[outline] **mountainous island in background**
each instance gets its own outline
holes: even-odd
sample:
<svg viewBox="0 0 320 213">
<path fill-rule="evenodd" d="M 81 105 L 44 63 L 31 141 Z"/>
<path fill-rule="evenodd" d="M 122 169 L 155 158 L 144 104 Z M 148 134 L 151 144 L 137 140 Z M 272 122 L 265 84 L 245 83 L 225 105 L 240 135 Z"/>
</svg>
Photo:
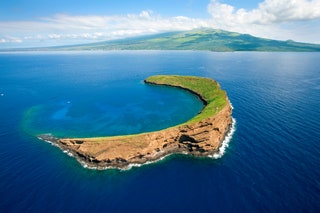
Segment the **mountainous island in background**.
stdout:
<svg viewBox="0 0 320 213">
<path fill-rule="evenodd" d="M 209 29 L 198 29 L 194 30 L 179 32 L 170 32 L 152 35 L 142 36 L 94 43 L 64 46 L 33 48 L 28 48 L 10 49 L 13 50 L 19 50 L 34 51 L 38 50 L 59 51 L 90 50 L 201 50 L 221 52 L 240 51 L 259 51 L 308 52 L 320 51 L 320 44 L 314 44 L 297 42 L 290 40 L 284 41 L 261 38 L 247 34 L 243 34 L 221 30 Z"/>
</svg>

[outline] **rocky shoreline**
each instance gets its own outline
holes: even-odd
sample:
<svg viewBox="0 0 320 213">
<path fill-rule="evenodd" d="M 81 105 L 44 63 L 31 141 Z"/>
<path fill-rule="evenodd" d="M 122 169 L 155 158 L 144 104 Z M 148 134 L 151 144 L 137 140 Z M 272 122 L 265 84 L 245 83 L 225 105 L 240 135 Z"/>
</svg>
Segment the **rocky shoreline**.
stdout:
<svg viewBox="0 0 320 213">
<path fill-rule="evenodd" d="M 223 108 L 213 115 L 205 118 L 200 121 L 196 122 L 187 123 L 159 131 L 126 136 L 87 138 L 71 138 L 59 139 L 49 134 L 39 135 L 38 138 L 49 142 L 57 146 L 61 149 L 69 153 L 77 159 L 80 163 L 89 167 L 98 169 L 113 168 L 125 169 L 133 165 L 140 165 L 156 161 L 174 153 L 179 153 L 188 154 L 194 156 L 211 156 L 218 152 L 220 147 L 226 136 L 229 132 L 232 124 L 232 108 L 228 100 L 226 95 L 226 103 Z M 205 97 L 189 88 L 184 88 L 183 86 L 151 82 L 146 81 L 144 82 L 154 84 L 172 86 L 178 87 L 192 92 L 200 98 L 204 104 L 204 110 L 208 102 Z"/>
</svg>

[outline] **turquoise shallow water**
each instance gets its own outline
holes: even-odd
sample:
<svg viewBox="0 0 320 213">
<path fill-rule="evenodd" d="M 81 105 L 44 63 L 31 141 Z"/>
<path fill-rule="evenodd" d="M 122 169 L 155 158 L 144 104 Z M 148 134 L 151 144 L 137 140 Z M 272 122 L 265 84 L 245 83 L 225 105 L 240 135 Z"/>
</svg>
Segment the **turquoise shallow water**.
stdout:
<svg viewBox="0 0 320 213">
<path fill-rule="evenodd" d="M 0 212 L 60 212 L 88 211 L 121 212 L 125 211 L 154 212 L 172 211 L 199 212 L 225 211 L 250 212 L 318 212 L 320 208 L 319 138 L 320 98 L 320 53 L 218 53 L 204 52 L 126 51 L 119 52 L 18 53 L 12 54 L 0 54 L 0 185 L 1 191 Z M 125 171 L 110 170 L 100 171 L 85 169 L 75 160 L 51 145 L 37 139 L 34 134 L 48 132 L 63 136 L 83 136 L 127 134 L 160 129 L 188 120 L 202 108 L 201 103 L 194 96 L 176 89 L 144 85 L 142 80 L 153 74 L 178 74 L 210 77 L 217 80 L 226 91 L 234 107 L 233 115 L 237 121 L 236 130 L 224 156 L 219 159 L 197 159 L 186 156 L 171 156 L 158 163 Z"/>
<path fill-rule="evenodd" d="M 196 115 L 203 107 L 201 101 L 189 93 L 175 88 L 170 88 L 159 86 L 147 85 L 135 79 L 124 82 L 120 80 L 110 83 L 106 81 L 106 85 L 102 91 L 97 90 L 90 94 L 83 94 L 71 95 L 65 100 L 52 99 L 46 103 L 33 106 L 25 112 L 24 122 L 25 131 L 35 134 L 51 133 L 56 136 L 67 137 L 82 137 L 99 136 L 122 135 L 153 131 L 173 126 L 186 121 Z M 81 84 L 77 86 L 77 90 L 87 90 L 86 86 L 82 88 Z"/>
</svg>

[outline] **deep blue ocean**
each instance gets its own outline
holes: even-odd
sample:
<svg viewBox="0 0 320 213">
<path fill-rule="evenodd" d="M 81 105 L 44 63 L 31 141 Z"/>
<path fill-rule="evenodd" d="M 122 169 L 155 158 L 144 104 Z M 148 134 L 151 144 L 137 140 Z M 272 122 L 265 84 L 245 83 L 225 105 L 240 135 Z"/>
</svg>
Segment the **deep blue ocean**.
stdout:
<svg viewBox="0 0 320 213">
<path fill-rule="evenodd" d="M 0 212 L 320 212 L 320 53 L 274 53 L 252 52 L 219 53 L 190 51 L 118 51 L 112 52 L 54 52 L 0 53 Z M 124 171 L 114 170 L 95 170 L 83 168 L 76 160 L 50 144 L 38 139 L 36 134 L 49 133 L 63 137 L 77 136 L 82 137 L 127 134 L 158 130 L 186 121 L 198 113 L 202 106 L 200 101 L 192 95 L 178 89 L 143 84 L 144 78 L 156 74 L 174 74 L 204 76 L 217 80 L 226 91 L 234 108 L 233 116 L 236 120 L 236 130 L 223 157 L 219 159 L 195 158 L 183 155 L 173 155 L 159 162 Z"/>
</svg>

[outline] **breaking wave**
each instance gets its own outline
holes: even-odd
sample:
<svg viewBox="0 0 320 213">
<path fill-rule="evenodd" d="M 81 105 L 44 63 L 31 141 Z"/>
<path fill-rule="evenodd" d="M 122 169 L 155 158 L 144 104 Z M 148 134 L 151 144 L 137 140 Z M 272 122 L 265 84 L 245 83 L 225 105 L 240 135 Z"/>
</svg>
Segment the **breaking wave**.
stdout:
<svg viewBox="0 0 320 213">
<path fill-rule="evenodd" d="M 236 122 L 235 118 L 232 117 L 232 123 L 229 131 L 225 137 L 225 138 L 218 150 L 218 152 L 213 154 L 214 155 L 209 155 L 209 157 L 216 159 L 218 159 L 222 157 L 224 155 L 227 148 L 228 147 L 231 140 L 236 129 Z"/>
</svg>

